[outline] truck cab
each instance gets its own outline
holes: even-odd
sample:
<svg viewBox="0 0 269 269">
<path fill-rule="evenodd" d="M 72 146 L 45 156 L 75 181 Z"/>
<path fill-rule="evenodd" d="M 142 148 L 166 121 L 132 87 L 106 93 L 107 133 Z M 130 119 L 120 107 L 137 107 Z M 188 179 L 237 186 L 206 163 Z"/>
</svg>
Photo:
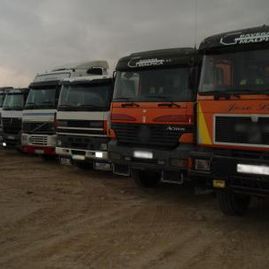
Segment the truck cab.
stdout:
<svg viewBox="0 0 269 269">
<path fill-rule="evenodd" d="M 56 156 L 55 150 L 56 144 L 56 116 L 57 106 L 63 79 L 78 76 L 83 76 L 92 70 L 92 62 L 87 62 L 85 63 L 74 64 L 67 65 L 53 69 L 50 71 L 43 73 L 37 75 L 34 80 L 29 86 L 30 90 L 23 112 L 22 131 L 22 148 L 25 153 L 29 153 L 43 155 L 45 159 L 47 157 Z"/>
<path fill-rule="evenodd" d="M 28 95 L 29 89 L 27 88 L 16 88 L 8 91 L 6 94 L 2 109 L 2 125 L 3 129 L 2 136 L 2 147 L 16 147 L 19 149 L 21 145 L 21 135 L 22 117 L 24 105 Z"/>
<path fill-rule="evenodd" d="M 198 148 L 193 154 L 193 161 L 192 174 L 199 177 L 206 177 L 209 183 L 217 192 L 217 197 L 220 208 L 225 214 L 234 215 L 240 215 L 246 212 L 252 196 L 269 196 L 269 80 L 269 26 L 263 26 L 248 29 L 238 30 L 209 37 L 202 42 L 199 49 L 203 56 L 201 77 L 198 96 L 197 123 L 197 138 Z"/>
<path fill-rule="evenodd" d="M 196 95 L 196 84 L 199 73 L 198 68 L 196 51 L 191 48 L 177 48 L 135 53 L 120 59 L 117 65 L 114 92 L 111 108 L 111 127 L 110 132 L 111 140 L 109 144 L 109 156 L 113 164 L 113 172 L 120 175 L 133 176 L 137 185 L 145 187 L 153 187 L 161 181 L 182 184 L 187 175 L 189 163 L 189 153 L 193 146 L 195 121 L 194 114 Z"/>
<path fill-rule="evenodd" d="M 98 75 L 88 76 L 64 80 L 58 105 L 57 120 L 57 143 L 56 152 L 60 157 L 61 162 L 64 164 L 71 163 L 81 168 L 92 168 L 102 170 L 111 170 L 111 165 L 109 160 L 107 151 L 109 138 L 107 130 L 110 113 L 110 107 L 113 91 L 113 80 L 108 75 Z"/>
<path fill-rule="evenodd" d="M 13 87 L 0 87 L 0 143 L 2 140 L 2 135 L 1 137 L 2 130 L 2 126 L 1 115 L 3 103 L 6 95 L 7 91 L 13 89 Z"/>
</svg>

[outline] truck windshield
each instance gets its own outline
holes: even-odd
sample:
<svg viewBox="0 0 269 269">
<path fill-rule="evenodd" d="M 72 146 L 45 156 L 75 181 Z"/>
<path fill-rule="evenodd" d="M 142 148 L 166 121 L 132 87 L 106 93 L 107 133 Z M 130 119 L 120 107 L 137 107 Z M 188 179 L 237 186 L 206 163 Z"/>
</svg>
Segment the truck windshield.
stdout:
<svg viewBox="0 0 269 269">
<path fill-rule="evenodd" d="M 51 109 L 56 108 L 56 87 L 54 88 L 31 88 L 25 105 L 25 109 Z"/>
<path fill-rule="evenodd" d="M 4 93 L 0 93 L 0 109 L 3 105 L 5 94 Z"/>
<path fill-rule="evenodd" d="M 63 85 L 60 96 L 59 101 L 58 110 L 94 111 L 105 111 L 109 110 L 112 93 L 113 89 L 111 84 L 87 84 L 71 84 Z"/>
<path fill-rule="evenodd" d="M 225 53 L 213 55 L 205 55 L 203 61 L 201 77 L 199 90 L 200 94 L 225 93 L 240 93 L 238 94 L 259 93 L 261 94 L 269 91 L 269 64 L 268 60 L 269 56 L 269 49 L 261 50 L 243 51 L 230 53 Z"/>
<path fill-rule="evenodd" d="M 3 105 L 3 110 L 22 110 L 24 105 L 24 97 L 23 93 L 8 93 L 5 98 Z"/>
<path fill-rule="evenodd" d="M 166 69 L 162 69 L 134 71 L 118 72 L 116 77 L 114 97 L 114 101 L 122 101 L 126 100 L 131 101 L 192 101 L 194 94 L 194 84 L 190 77 L 191 77 L 191 68 L 187 67 L 180 67 L 182 68 Z"/>
</svg>

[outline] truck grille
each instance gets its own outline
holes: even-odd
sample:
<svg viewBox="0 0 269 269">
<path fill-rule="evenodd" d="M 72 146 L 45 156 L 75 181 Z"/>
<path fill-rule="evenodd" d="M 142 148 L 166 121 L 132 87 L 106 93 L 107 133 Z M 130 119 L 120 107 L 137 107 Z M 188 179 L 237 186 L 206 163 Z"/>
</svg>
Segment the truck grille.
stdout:
<svg viewBox="0 0 269 269">
<path fill-rule="evenodd" d="M 78 134 L 83 134 L 91 136 L 103 136 L 105 135 L 104 130 L 104 121 L 99 121 L 79 120 L 58 120 L 58 122 L 57 133 L 74 135 L 75 134 L 80 135 Z"/>
<path fill-rule="evenodd" d="M 95 138 L 83 136 L 63 135 L 58 135 L 58 141 L 61 141 L 61 143 L 60 147 L 69 148 L 88 150 L 100 150 L 100 148 L 101 144 L 107 144 L 108 142 L 108 138 L 99 138 L 93 137 Z"/>
<path fill-rule="evenodd" d="M 112 129 L 115 131 L 117 139 L 119 143 L 145 147 L 146 146 L 153 146 L 165 148 L 172 148 L 176 147 L 179 143 L 179 139 L 182 134 L 183 133 L 191 131 L 191 127 L 186 126 L 168 125 L 164 125 L 128 124 L 120 124 L 112 124 Z"/>
<path fill-rule="evenodd" d="M 243 116 L 216 116 L 215 121 L 215 143 L 234 144 L 241 144 L 252 146 L 250 145 L 259 146 L 269 146 L 269 117 Z"/>
<path fill-rule="evenodd" d="M 84 128 L 103 128 L 104 126 L 104 121 L 99 121 L 90 120 L 92 121 L 86 120 L 58 120 L 58 126 L 63 128 L 66 127 Z"/>
<path fill-rule="evenodd" d="M 53 123 L 51 122 L 23 122 L 22 127 L 24 133 L 35 134 L 53 134 L 55 133 L 55 129 Z"/>
<path fill-rule="evenodd" d="M 30 143 L 34 145 L 39 145 L 46 146 L 47 144 L 47 140 L 48 142 L 47 136 L 36 136 L 32 135 L 30 138 Z"/>
<path fill-rule="evenodd" d="M 22 120 L 19 118 L 2 118 L 3 128 L 4 133 L 11 134 L 18 134 L 21 130 L 21 126 Z"/>
</svg>

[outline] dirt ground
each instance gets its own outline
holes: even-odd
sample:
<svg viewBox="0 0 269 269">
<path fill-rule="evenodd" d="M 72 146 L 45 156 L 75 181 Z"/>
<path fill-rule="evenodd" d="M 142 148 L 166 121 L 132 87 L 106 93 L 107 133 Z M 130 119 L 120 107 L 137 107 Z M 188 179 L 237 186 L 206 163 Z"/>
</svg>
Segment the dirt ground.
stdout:
<svg viewBox="0 0 269 269">
<path fill-rule="evenodd" d="M 213 195 L 196 196 L 190 188 L 164 184 L 157 189 L 144 191 L 137 188 L 130 178 L 112 176 L 109 172 L 82 171 L 77 168 L 60 166 L 55 162 L 44 162 L 40 158 L 26 156 L 13 152 L 0 152 L 0 268 L 126 268 L 269 268 L 269 221 L 268 202 L 255 201 L 247 215 L 242 218 L 225 217 L 218 209 Z"/>
</svg>

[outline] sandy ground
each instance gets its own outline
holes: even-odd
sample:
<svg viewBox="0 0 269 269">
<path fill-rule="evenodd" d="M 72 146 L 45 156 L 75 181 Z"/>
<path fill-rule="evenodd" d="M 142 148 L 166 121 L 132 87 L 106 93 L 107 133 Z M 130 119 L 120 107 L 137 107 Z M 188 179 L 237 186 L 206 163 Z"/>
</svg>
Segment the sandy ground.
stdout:
<svg viewBox="0 0 269 269">
<path fill-rule="evenodd" d="M 269 268 L 269 221 L 268 202 L 255 201 L 247 215 L 241 219 L 224 216 L 218 209 L 213 195 L 195 196 L 190 188 L 170 185 L 163 185 L 156 189 L 144 191 L 137 188 L 130 178 L 112 176 L 108 173 L 89 171 L 82 171 L 77 168 L 60 166 L 55 162 L 45 162 L 36 157 L 23 156 L 14 152 L 0 152 L 0 268 L 142 268 Z"/>
</svg>

